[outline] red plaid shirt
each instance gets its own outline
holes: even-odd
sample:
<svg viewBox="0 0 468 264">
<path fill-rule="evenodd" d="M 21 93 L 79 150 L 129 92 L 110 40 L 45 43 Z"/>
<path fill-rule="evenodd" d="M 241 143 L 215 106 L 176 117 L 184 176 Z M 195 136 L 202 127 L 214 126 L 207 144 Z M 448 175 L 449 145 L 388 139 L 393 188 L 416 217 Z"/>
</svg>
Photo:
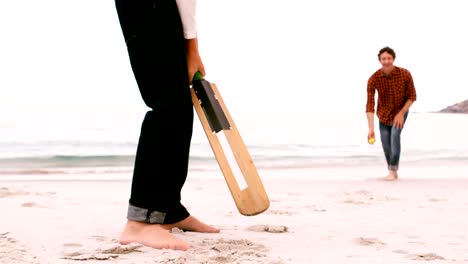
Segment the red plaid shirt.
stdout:
<svg viewBox="0 0 468 264">
<path fill-rule="evenodd" d="M 409 71 L 403 68 L 394 66 L 393 70 L 391 71 L 389 75 L 385 75 L 381 69 L 378 70 L 368 79 L 366 112 L 374 112 L 375 104 L 375 91 L 377 90 L 378 94 L 377 109 L 377 116 L 382 123 L 388 125 L 392 125 L 394 118 L 403 107 L 408 100 L 416 101 L 416 92 L 412 77 Z"/>
</svg>

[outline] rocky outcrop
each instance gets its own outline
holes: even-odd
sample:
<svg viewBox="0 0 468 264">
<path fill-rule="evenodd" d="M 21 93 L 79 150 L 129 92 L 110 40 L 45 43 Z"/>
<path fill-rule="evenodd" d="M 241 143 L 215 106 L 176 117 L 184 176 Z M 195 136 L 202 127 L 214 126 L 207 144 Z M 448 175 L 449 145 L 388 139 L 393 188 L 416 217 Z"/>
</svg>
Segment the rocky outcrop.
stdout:
<svg viewBox="0 0 468 264">
<path fill-rule="evenodd" d="M 441 113 L 464 113 L 468 114 L 468 100 L 466 100 L 464 101 L 447 107 L 439 111 Z"/>
</svg>

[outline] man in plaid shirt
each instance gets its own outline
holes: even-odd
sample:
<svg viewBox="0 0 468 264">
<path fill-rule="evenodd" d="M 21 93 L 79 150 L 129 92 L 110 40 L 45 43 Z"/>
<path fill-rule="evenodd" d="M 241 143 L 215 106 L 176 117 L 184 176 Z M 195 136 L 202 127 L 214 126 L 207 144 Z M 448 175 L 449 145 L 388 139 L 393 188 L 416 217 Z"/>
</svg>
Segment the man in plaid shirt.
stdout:
<svg viewBox="0 0 468 264">
<path fill-rule="evenodd" d="M 378 95 L 377 106 L 377 116 L 379 120 L 379 126 L 381 141 L 388 167 L 389 173 L 384 179 L 389 180 L 397 180 L 401 148 L 400 137 L 404 124 L 407 118 L 409 109 L 416 99 L 416 92 L 412 77 L 409 71 L 403 68 L 393 65 L 396 56 L 394 50 L 389 47 L 384 47 L 379 51 L 378 56 L 379 62 L 383 66 L 368 79 L 366 112 L 368 121 L 369 132 L 368 133 L 368 139 L 375 139 L 374 126 L 375 92 L 377 91 Z"/>
</svg>

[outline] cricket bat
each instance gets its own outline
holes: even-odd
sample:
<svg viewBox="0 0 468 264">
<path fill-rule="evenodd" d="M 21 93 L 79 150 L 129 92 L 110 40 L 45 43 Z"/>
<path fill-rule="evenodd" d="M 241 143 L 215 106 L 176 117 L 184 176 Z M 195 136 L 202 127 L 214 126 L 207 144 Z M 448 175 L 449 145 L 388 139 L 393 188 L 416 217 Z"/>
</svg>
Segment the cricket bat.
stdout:
<svg viewBox="0 0 468 264">
<path fill-rule="evenodd" d="M 205 80 L 201 74 L 197 71 L 192 83 L 191 93 L 193 104 L 222 173 L 238 210 L 242 215 L 251 216 L 259 214 L 268 209 L 270 202 L 254 163 L 238 131 L 218 90 L 215 84 Z M 230 164 L 226 156 L 226 151 L 231 151 L 246 183 L 247 187 L 242 190 L 236 179 Z M 224 133 L 225 137 L 230 149 L 224 149 L 218 138 L 219 133 Z"/>
</svg>

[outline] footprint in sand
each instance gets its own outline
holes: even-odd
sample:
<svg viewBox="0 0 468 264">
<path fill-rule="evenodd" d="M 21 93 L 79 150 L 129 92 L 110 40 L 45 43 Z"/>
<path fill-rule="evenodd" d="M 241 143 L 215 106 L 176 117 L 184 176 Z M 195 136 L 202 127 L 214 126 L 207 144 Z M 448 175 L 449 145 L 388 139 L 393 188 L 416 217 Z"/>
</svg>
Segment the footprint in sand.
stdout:
<svg viewBox="0 0 468 264">
<path fill-rule="evenodd" d="M 219 252 L 221 252 L 229 250 L 241 250 L 250 249 L 264 252 L 266 249 L 264 245 L 258 244 L 246 239 L 227 239 L 221 238 L 213 241 L 211 240 L 204 240 L 202 244 L 209 245 L 210 249 Z"/>
<path fill-rule="evenodd" d="M 78 243 L 66 243 L 62 245 L 65 247 L 83 247 L 83 245 Z"/>
<path fill-rule="evenodd" d="M 6 187 L 1 187 L 0 190 L 0 198 L 3 198 L 13 196 L 31 195 L 42 196 L 52 196 L 56 194 L 55 192 L 49 192 L 43 193 L 33 192 L 33 193 L 21 190 L 12 190 Z"/>
<path fill-rule="evenodd" d="M 444 199 L 440 198 L 442 199 L 436 198 L 429 198 L 428 201 L 431 202 L 447 202 L 448 200 L 449 199 Z"/>
<path fill-rule="evenodd" d="M 353 193 L 346 192 L 344 193 L 346 198 L 345 197 L 344 203 L 357 204 L 355 205 L 362 204 L 368 204 L 375 199 L 372 193 L 372 192 L 364 190 L 360 190 Z"/>
<path fill-rule="evenodd" d="M 30 193 L 21 190 L 15 191 L 13 191 L 5 187 L 1 187 L 3 188 L 0 188 L 0 198 L 3 198 L 11 196 L 23 195 L 27 195 Z"/>
<path fill-rule="evenodd" d="M 407 255 L 410 259 L 415 260 L 427 261 L 440 260 L 445 260 L 445 258 L 434 253 L 429 253 L 425 254 L 411 254 Z"/>
<path fill-rule="evenodd" d="M 265 212 L 265 214 L 280 215 L 286 215 L 290 216 L 296 214 L 296 213 L 284 210 L 269 210 Z"/>
<path fill-rule="evenodd" d="M 277 264 L 286 264 L 280 258 L 276 259 L 270 259 L 267 254 L 269 250 L 264 245 L 255 243 L 246 239 L 228 239 L 224 238 L 206 237 L 201 240 L 199 236 L 194 237 L 185 237 L 186 241 L 193 246 L 187 251 L 175 251 L 167 249 L 158 250 L 156 254 L 153 253 L 153 249 L 149 249 L 151 253 L 147 258 L 153 258 L 149 262 L 160 264 L 198 264 L 202 263 L 207 264 L 232 263 L 254 263 Z"/>
<path fill-rule="evenodd" d="M 251 241 L 244 239 L 220 239 L 209 242 L 210 246 L 210 252 L 203 253 L 203 251 L 199 252 L 209 256 L 208 260 L 203 256 L 194 262 L 186 262 L 189 263 L 205 263 L 209 264 L 228 263 L 254 263 L 277 264 L 285 264 L 286 262 L 281 259 L 270 259 L 267 255 L 268 249 L 263 245 L 254 243 Z M 198 249 L 196 249 L 197 253 Z"/>
<path fill-rule="evenodd" d="M 399 249 L 395 250 L 394 250 L 391 252 L 398 254 L 408 254 L 408 251 Z"/>
<path fill-rule="evenodd" d="M 41 263 L 37 259 L 37 257 L 29 253 L 29 248 L 25 245 L 21 243 L 17 240 L 11 237 L 9 232 L 0 234 L 0 263 L 24 263 L 37 264 Z"/>
<path fill-rule="evenodd" d="M 113 244 L 118 243 L 118 240 L 114 238 L 110 239 L 104 236 L 94 235 L 96 236 L 91 236 L 92 239 L 99 242 L 104 242 Z"/>
<path fill-rule="evenodd" d="M 46 207 L 33 202 L 27 202 L 20 205 L 23 207 L 34 208 L 48 208 Z"/>
<path fill-rule="evenodd" d="M 344 203 L 357 204 L 370 204 L 373 202 L 377 202 L 394 201 L 398 199 L 396 198 L 395 198 L 387 196 L 379 196 L 375 195 L 371 192 L 366 190 L 361 190 L 353 193 L 345 192 L 344 194 L 346 198 L 345 197 Z"/>
<path fill-rule="evenodd" d="M 107 254 L 127 254 L 135 252 L 139 252 L 139 250 L 137 250 L 143 246 L 139 244 L 134 244 L 122 245 L 118 244 L 120 245 L 115 245 L 107 248 L 107 249 L 100 250 L 100 253 Z"/>
<path fill-rule="evenodd" d="M 313 210 L 315 212 L 325 212 L 328 210 L 321 208 L 319 208 L 315 205 L 308 205 L 310 206 L 306 206 L 305 208 Z"/>
<path fill-rule="evenodd" d="M 379 249 L 385 246 L 386 244 L 377 238 L 369 238 L 361 237 L 357 239 L 357 243 L 360 245 L 365 246 L 373 246 Z"/>
<path fill-rule="evenodd" d="M 70 248 L 80 248 L 79 250 L 75 250 L 64 253 L 64 259 L 77 260 L 83 261 L 86 260 L 106 260 L 118 258 L 120 255 L 133 253 L 134 252 L 140 252 L 139 248 L 144 247 L 139 244 L 131 244 L 125 245 L 115 244 L 111 244 L 106 247 L 99 249 L 90 250 L 90 249 L 83 248 L 81 244 L 75 243 L 67 243 L 63 246 Z"/>
<path fill-rule="evenodd" d="M 210 263 L 241 263 L 255 260 L 257 264 L 258 263 L 266 263 L 267 257 L 266 253 L 268 250 L 264 245 L 258 244 L 246 239 L 225 239 L 221 238 L 216 240 L 208 239 L 203 240 L 202 244 L 202 248 L 194 248 L 197 253 L 202 254 L 209 257 Z M 190 253 L 194 252 L 187 252 Z"/>
<path fill-rule="evenodd" d="M 257 232 L 280 233 L 283 233 L 288 232 L 288 227 L 279 225 L 255 225 L 247 228 L 247 230 Z"/>
</svg>

